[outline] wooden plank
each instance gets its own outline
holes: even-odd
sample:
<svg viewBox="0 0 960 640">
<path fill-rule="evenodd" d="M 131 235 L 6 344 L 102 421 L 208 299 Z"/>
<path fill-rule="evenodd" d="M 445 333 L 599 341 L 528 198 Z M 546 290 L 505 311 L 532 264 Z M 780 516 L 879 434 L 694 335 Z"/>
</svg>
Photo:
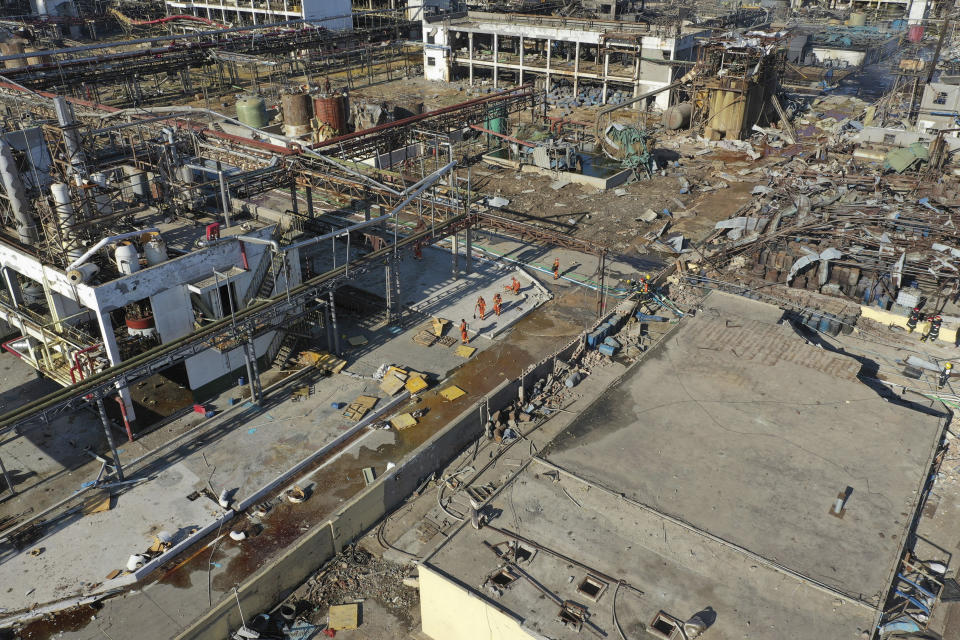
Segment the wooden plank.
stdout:
<svg viewBox="0 0 960 640">
<path fill-rule="evenodd" d="M 442 397 L 448 401 L 452 401 L 466 394 L 464 390 L 454 384 L 440 391 L 441 398 Z"/>
<path fill-rule="evenodd" d="M 355 629 L 358 627 L 359 611 L 359 605 L 355 603 L 352 604 L 338 605 L 331 606 L 328 613 L 328 628 L 332 630 L 340 630 Z"/>
<path fill-rule="evenodd" d="M 402 430 L 417 425 L 417 420 L 409 413 L 404 413 L 390 419 L 391 425 L 398 430 Z"/>
</svg>

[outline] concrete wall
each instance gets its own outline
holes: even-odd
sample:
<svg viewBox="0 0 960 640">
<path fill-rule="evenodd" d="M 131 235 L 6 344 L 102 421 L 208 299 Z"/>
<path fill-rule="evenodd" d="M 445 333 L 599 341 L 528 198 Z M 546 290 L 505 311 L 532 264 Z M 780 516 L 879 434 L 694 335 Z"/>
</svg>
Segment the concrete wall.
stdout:
<svg viewBox="0 0 960 640">
<path fill-rule="evenodd" d="M 353 540 L 367 531 L 387 513 L 401 504 L 429 475 L 441 469 L 469 445 L 482 435 L 487 416 L 486 407 L 496 410 L 516 398 L 521 381 L 526 389 L 532 388 L 538 378 L 552 371 L 555 358 L 566 359 L 579 345 L 581 337 L 569 343 L 554 356 L 546 358 L 526 372 L 520 379 L 504 381 L 484 398 L 454 419 L 448 426 L 412 452 L 394 469 L 380 477 L 369 487 L 338 510 L 328 522 L 312 529 L 277 560 L 270 563 L 245 581 L 238 590 L 242 606 L 248 616 L 267 610 L 287 596 L 313 572 Z M 178 636 L 176 640 L 221 640 L 241 625 L 235 599 L 231 593 Z"/>
<path fill-rule="evenodd" d="M 428 565 L 422 564 L 419 568 L 419 586 L 421 602 L 429 602 L 430 606 L 421 606 L 422 631 L 435 640 L 456 638 L 462 640 L 528 640 L 541 637 L 530 633 L 522 627 L 522 621 L 489 603 L 443 574 Z"/>
</svg>

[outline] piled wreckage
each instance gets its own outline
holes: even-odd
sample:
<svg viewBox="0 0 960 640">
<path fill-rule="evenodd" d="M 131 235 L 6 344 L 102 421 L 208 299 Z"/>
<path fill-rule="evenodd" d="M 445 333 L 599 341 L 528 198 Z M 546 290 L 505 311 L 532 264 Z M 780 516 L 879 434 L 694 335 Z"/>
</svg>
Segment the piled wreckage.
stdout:
<svg viewBox="0 0 960 640">
<path fill-rule="evenodd" d="M 925 297 L 939 313 L 950 310 L 960 293 L 960 238 L 953 212 L 959 204 L 956 185 L 926 179 L 928 172 L 897 176 L 859 168 L 852 159 L 845 161 L 809 162 L 797 157 L 765 167 L 770 183 L 754 187 L 755 199 L 730 219 L 718 222 L 705 252 L 702 275 L 720 276 L 707 271 L 734 273 L 741 284 L 758 281 L 824 294 L 857 304 L 872 305 L 905 316 Z M 960 321 L 944 313 L 947 324 Z"/>
</svg>

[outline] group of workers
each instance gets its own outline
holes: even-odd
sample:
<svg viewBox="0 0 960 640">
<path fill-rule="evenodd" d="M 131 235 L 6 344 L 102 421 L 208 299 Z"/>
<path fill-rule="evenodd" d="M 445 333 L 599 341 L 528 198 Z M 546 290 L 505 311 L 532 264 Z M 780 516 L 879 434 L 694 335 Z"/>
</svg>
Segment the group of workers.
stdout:
<svg viewBox="0 0 960 640">
<path fill-rule="evenodd" d="M 478 314 L 481 321 L 485 319 L 486 311 L 486 301 L 483 296 L 479 296 L 475 306 L 474 320 Z M 500 293 L 495 293 L 492 300 L 494 313 L 498 318 L 501 314 L 503 301 Z M 515 277 L 511 277 L 511 283 L 504 287 L 505 291 L 511 292 L 515 295 L 519 295 L 521 288 L 520 282 Z M 461 318 L 460 329 L 462 344 L 469 344 L 468 326 L 465 320 Z"/>
<path fill-rule="evenodd" d="M 914 307 L 911 312 L 906 324 L 909 332 L 913 332 L 920 321 L 925 320 L 930 322 L 930 327 L 927 333 L 920 338 L 922 342 L 930 341 L 934 342 L 938 339 L 940 330 L 942 325 L 942 318 L 940 314 L 936 314 L 931 316 L 924 316 L 920 307 Z"/>
</svg>

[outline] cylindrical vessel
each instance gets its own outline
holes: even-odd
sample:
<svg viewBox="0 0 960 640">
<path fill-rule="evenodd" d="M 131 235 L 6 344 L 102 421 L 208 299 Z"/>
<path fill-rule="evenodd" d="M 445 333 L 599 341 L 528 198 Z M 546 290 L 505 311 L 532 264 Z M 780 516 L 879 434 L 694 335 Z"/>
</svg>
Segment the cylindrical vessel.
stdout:
<svg viewBox="0 0 960 640">
<path fill-rule="evenodd" d="M 113 213 L 113 207 L 110 194 L 105 191 L 108 184 L 108 179 L 106 174 L 102 172 L 91 173 L 90 179 L 98 186 L 93 189 L 96 215 L 101 216 L 109 215 Z"/>
<path fill-rule="evenodd" d="M 11 211 L 14 217 L 20 242 L 26 244 L 31 245 L 38 241 L 38 234 L 35 221 L 30 212 L 29 206 L 19 170 L 14 159 L 11 146 L 0 137 L 0 180 L 7 195 Z"/>
<path fill-rule="evenodd" d="M 54 183 L 50 187 L 54 202 L 62 241 L 62 247 L 71 263 L 83 256 L 83 250 L 75 236 L 74 229 L 76 222 L 75 212 L 72 204 L 70 187 L 63 183 Z"/>
<path fill-rule="evenodd" d="M 865 25 L 866 18 L 866 14 L 862 12 L 852 12 L 849 16 L 848 25 L 854 27 L 861 26 Z"/>
<path fill-rule="evenodd" d="M 134 201 L 144 202 L 148 196 L 148 189 L 146 172 L 141 171 L 137 171 L 134 173 L 130 174 L 128 179 L 133 196 Z"/>
<path fill-rule="evenodd" d="M 139 260 L 139 254 L 135 246 L 129 242 L 123 242 L 116 247 L 115 256 L 118 269 L 122 274 L 130 274 L 138 271 L 140 267 Z"/>
<path fill-rule="evenodd" d="M 285 135 L 293 137 L 303 135 L 310 131 L 310 122 L 312 115 L 312 102 L 310 96 L 304 93 L 291 93 L 283 95 L 281 100 L 284 123 L 283 127 Z"/>
<path fill-rule="evenodd" d="M 154 319 L 152 315 L 142 317 L 134 317 L 126 316 L 125 323 L 129 335 L 133 336 L 148 337 L 155 335 L 156 331 Z"/>
<path fill-rule="evenodd" d="M 237 100 L 236 104 L 237 116 L 239 121 L 248 126 L 261 129 L 267 125 L 268 121 L 266 106 L 264 99 L 258 96 L 246 96 Z"/>
<path fill-rule="evenodd" d="M 689 125 L 690 119 L 692 112 L 692 104 L 688 103 L 682 103 L 670 107 L 664 111 L 662 122 L 665 127 L 671 130 L 677 130 L 685 128 Z"/>
<path fill-rule="evenodd" d="M 183 165 L 178 168 L 179 179 L 185 184 L 193 184 L 195 176 L 194 171 L 191 167 L 186 165 Z"/>
<path fill-rule="evenodd" d="M 921 25 L 911 25 L 908 29 L 907 36 L 908 40 L 913 43 L 918 43 L 923 40 L 924 34 L 924 27 Z"/>
<path fill-rule="evenodd" d="M 314 107 L 315 117 L 319 123 L 327 125 L 332 131 L 332 135 L 340 135 L 346 132 L 346 113 L 344 105 L 345 99 L 343 95 L 327 95 L 325 94 L 314 98 Z"/>
<path fill-rule="evenodd" d="M 153 266 L 165 262 L 168 258 L 165 242 L 159 234 L 150 234 L 151 236 L 144 244 L 144 253 L 148 266 Z"/>
</svg>

